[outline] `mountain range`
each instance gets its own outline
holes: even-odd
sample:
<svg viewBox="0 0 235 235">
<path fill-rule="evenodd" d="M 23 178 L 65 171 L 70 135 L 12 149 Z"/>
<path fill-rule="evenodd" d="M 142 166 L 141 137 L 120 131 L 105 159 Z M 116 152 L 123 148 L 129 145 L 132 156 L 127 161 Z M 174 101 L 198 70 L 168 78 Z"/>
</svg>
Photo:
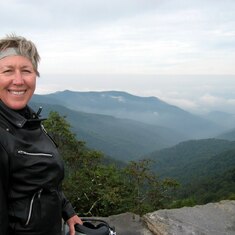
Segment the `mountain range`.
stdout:
<svg viewBox="0 0 235 235">
<path fill-rule="evenodd" d="M 149 152 L 165 147 L 173 145 L 186 138 L 171 129 L 147 124 L 133 120 L 126 119 L 122 119 L 107 115 L 94 114 L 71 110 L 62 105 L 54 104 L 55 105 L 32 101 L 31 106 L 36 110 L 41 106 L 43 106 L 42 116 L 47 117 L 50 111 L 56 111 L 61 115 L 66 117 L 66 120 L 70 123 L 72 130 L 77 136 L 77 138 L 86 142 L 88 147 L 101 151 L 106 155 L 119 160 L 126 161 L 133 160 Z"/>
<path fill-rule="evenodd" d="M 219 189 L 221 194 L 226 196 L 224 192 L 232 193 L 235 186 L 234 176 L 235 156 L 235 119 L 234 115 L 220 112 L 215 112 L 202 116 L 195 115 L 163 101 L 155 97 L 139 97 L 124 92 L 116 91 L 94 92 L 76 92 L 67 90 L 62 92 L 57 92 L 46 95 L 34 95 L 30 104 L 36 109 L 40 106 L 43 106 L 42 116 L 47 116 L 50 111 L 56 111 L 61 115 L 66 117 L 78 139 L 85 141 L 88 147 L 101 151 L 107 156 L 122 162 L 128 162 L 132 160 L 150 159 L 153 161 L 152 170 L 162 178 L 174 178 L 183 186 L 181 193 L 191 195 L 205 191 L 206 192 L 200 194 L 206 195 L 208 188 L 206 184 L 210 184 L 210 190 L 215 191 L 216 198 Z M 197 187 L 202 191 L 198 192 Z M 193 190 L 197 191 L 192 194 Z"/>
<path fill-rule="evenodd" d="M 181 133 L 187 139 L 212 137 L 221 133 L 225 128 L 217 122 L 190 113 L 182 109 L 167 103 L 155 97 L 143 97 L 135 96 L 125 92 L 115 91 L 93 92 L 81 92 L 64 90 L 66 91 L 52 93 L 47 95 L 34 95 L 33 100 L 37 102 L 43 102 L 49 104 L 60 104 L 72 110 L 98 114 L 109 115 L 118 118 L 134 120 L 148 124 L 164 127 L 171 129 L 175 132 Z"/>
<path fill-rule="evenodd" d="M 35 107 L 43 106 L 44 110 L 43 116 L 47 116 L 50 111 L 54 110 L 65 116 L 66 116 L 78 138 L 86 141 L 88 146 L 101 151 L 107 155 L 117 159 L 127 161 L 136 159 L 151 152 L 172 146 L 186 140 L 208 138 L 218 136 L 219 139 L 224 137 L 226 128 L 215 121 L 207 119 L 190 113 L 175 106 L 169 104 L 155 97 L 143 97 L 135 96 L 125 92 L 115 91 L 93 92 L 82 92 L 65 90 L 61 92 L 57 92 L 45 95 L 34 95 L 31 102 Z M 211 115 L 211 118 L 216 116 Z M 223 133 L 223 136 L 219 136 Z"/>
</svg>

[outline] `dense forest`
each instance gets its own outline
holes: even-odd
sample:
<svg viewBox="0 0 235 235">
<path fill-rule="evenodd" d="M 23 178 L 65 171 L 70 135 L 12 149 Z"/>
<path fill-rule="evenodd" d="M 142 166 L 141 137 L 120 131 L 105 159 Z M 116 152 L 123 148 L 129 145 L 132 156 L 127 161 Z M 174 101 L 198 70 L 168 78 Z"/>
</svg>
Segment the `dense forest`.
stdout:
<svg viewBox="0 0 235 235">
<path fill-rule="evenodd" d="M 103 153 L 87 147 L 85 142 L 79 140 L 80 138 L 73 133 L 70 125 L 64 116 L 60 116 L 57 112 L 50 112 L 48 119 L 44 121 L 44 125 L 48 132 L 57 144 L 65 163 L 65 179 L 63 184 L 63 188 L 66 195 L 72 203 L 79 215 L 84 216 L 105 216 L 122 213 L 127 211 L 136 213 L 141 215 L 145 213 L 163 208 L 171 208 L 185 206 L 192 206 L 196 204 L 202 204 L 223 199 L 235 199 L 235 168 L 225 171 L 221 171 L 216 175 L 202 176 L 198 180 L 194 179 L 186 184 L 181 184 L 173 178 L 160 178 L 157 171 L 153 171 L 154 160 L 148 159 L 143 159 L 126 163 L 115 161 L 107 157 Z M 228 159 L 234 158 L 235 151 L 230 151 L 225 153 Z"/>
<path fill-rule="evenodd" d="M 70 124 L 66 121 L 65 117 L 61 116 L 56 112 L 50 112 L 48 119 L 44 123 L 45 128 L 57 144 L 65 163 L 66 176 L 64 182 L 63 187 L 65 194 L 74 206 L 79 215 L 86 216 L 104 216 L 121 213 L 129 211 L 134 213 L 141 214 L 164 207 L 171 201 L 170 196 L 172 192 L 178 185 L 175 181 L 170 179 L 160 180 L 154 173 L 150 171 L 150 166 L 151 162 L 147 160 L 141 160 L 136 162 L 132 161 L 127 164 L 121 164 L 120 162 L 114 161 L 106 157 L 100 152 L 87 148 L 86 144 L 82 141 L 78 141 L 75 134 L 71 132 Z"/>
<path fill-rule="evenodd" d="M 198 180 L 194 180 L 187 184 L 182 187 L 179 191 L 175 201 L 173 201 L 170 207 L 195 206 L 193 205 L 205 204 L 211 202 L 216 202 L 222 200 L 235 200 L 235 166 L 231 169 L 217 175 L 205 177 Z"/>
</svg>

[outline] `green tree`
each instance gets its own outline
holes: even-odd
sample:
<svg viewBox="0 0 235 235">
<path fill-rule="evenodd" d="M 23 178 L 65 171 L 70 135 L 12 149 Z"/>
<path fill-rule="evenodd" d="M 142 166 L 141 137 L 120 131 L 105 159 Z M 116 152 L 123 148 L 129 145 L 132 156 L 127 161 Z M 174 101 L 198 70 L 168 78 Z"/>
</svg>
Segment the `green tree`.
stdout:
<svg viewBox="0 0 235 235">
<path fill-rule="evenodd" d="M 104 158 L 103 153 L 87 148 L 84 142 L 77 140 L 75 135 L 71 131 L 71 127 L 64 117 L 60 116 L 57 112 L 50 112 L 48 118 L 44 123 L 45 127 L 57 144 L 62 155 L 66 163 L 66 177 L 63 183 L 63 188 L 65 193 L 79 214 L 89 216 L 107 215 L 122 212 L 126 204 L 122 202 L 128 197 L 128 190 L 125 189 L 123 180 L 120 169 L 112 165 L 106 165 L 102 163 Z"/>
<path fill-rule="evenodd" d="M 58 147 L 66 164 L 66 177 L 63 183 L 63 188 L 64 192 L 75 208 L 79 215 L 84 216 L 107 216 L 113 214 L 117 214 L 129 211 L 140 214 L 162 208 L 165 201 L 169 200 L 168 194 L 170 188 L 176 187 L 177 183 L 169 179 L 162 181 L 154 174 L 150 170 L 151 161 L 145 160 L 136 162 L 132 161 L 126 167 L 122 168 L 118 167 L 114 164 L 110 164 L 110 161 L 104 161 L 104 156 L 101 152 L 89 149 L 83 141 L 78 141 L 76 135 L 71 132 L 71 127 L 64 117 L 60 116 L 57 112 L 51 112 L 48 118 L 44 123 L 45 127 L 58 145 Z"/>
<path fill-rule="evenodd" d="M 134 161 L 130 162 L 126 169 L 127 178 L 129 179 L 129 185 L 132 185 L 131 201 L 132 201 L 132 211 L 141 215 L 147 212 L 159 209 L 164 207 L 166 202 L 167 204 L 170 199 L 169 195 L 171 190 L 177 188 L 179 185 L 175 180 L 171 179 L 160 180 L 157 175 L 153 173 L 150 169 L 151 169 L 152 160 L 145 159 L 137 162 Z"/>
<path fill-rule="evenodd" d="M 66 164 L 66 168 L 68 168 L 75 169 L 79 167 L 78 164 L 78 160 L 80 157 L 86 150 L 85 142 L 81 141 L 78 141 L 76 135 L 71 131 L 71 127 L 69 123 L 67 121 L 65 116 L 60 116 L 58 112 L 52 111 L 51 111 L 48 116 L 48 120 L 47 118 L 43 123 L 44 126 L 49 135 L 56 144 L 57 145 Z"/>
</svg>

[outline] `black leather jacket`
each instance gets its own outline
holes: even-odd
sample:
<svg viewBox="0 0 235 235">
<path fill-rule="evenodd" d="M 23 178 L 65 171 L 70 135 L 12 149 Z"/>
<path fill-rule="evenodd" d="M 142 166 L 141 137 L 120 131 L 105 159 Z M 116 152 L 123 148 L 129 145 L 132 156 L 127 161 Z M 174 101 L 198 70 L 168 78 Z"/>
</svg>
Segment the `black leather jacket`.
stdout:
<svg viewBox="0 0 235 235">
<path fill-rule="evenodd" d="M 29 108 L 27 108 L 28 112 L 27 117 L 23 116 L 17 112 L 12 110 L 7 107 L 0 101 L 0 235 L 61 235 L 61 226 L 62 218 L 65 220 L 76 214 L 71 205 L 65 197 L 61 190 L 61 183 L 64 177 L 64 173 L 63 164 L 61 160 L 56 146 L 44 129 L 41 123 L 42 120 Z"/>
</svg>

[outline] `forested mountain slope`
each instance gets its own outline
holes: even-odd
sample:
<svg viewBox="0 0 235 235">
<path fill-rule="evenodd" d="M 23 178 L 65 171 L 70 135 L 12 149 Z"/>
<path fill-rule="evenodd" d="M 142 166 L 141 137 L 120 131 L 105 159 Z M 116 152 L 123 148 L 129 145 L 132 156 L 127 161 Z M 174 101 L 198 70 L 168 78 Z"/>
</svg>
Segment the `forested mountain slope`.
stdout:
<svg viewBox="0 0 235 235">
<path fill-rule="evenodd" d="M 137 158 L 152 151 L 174 145 L 186 138 L 184 136 L 168 128 L 161 127 L 132 120 L 116 118 L 111 116 L 106 115 L 94 114 L 77 111 L 72 110 L 60 105 L 54 105 L 40 102 L 40 103 L 31 102 L 32 106 L 36 109 L 40 106 L 43 106 L 42 116 L 47 116 L 50 111 L 56 111 L 61 115 L 66 116 L 72 127 L 72 130 L 77 134 L 77 138 L 87 142 L 88 147 L 104 152 L 104 154 L 108 155 L 118 160 L 129 161 Z"/>
<path fill-rule="evenodd" d="M 204 139 L 200 140 L 194 140 L 183 142 L 173 147 L 153 152 L 149 155 L 145 156 L 145 158 L 151 159 L 154 161 L 153 166 L 153 170 L 162 177 L 170 177 L 174 178 L 178 180 L 182 183 L 187 183 L 196 179 L 199 180 L 199 178 L 205 177 L 222 173 L 234 167 L 235 165 L 235 141 L 230 141 L 218 139 Z"/>
</svg>

